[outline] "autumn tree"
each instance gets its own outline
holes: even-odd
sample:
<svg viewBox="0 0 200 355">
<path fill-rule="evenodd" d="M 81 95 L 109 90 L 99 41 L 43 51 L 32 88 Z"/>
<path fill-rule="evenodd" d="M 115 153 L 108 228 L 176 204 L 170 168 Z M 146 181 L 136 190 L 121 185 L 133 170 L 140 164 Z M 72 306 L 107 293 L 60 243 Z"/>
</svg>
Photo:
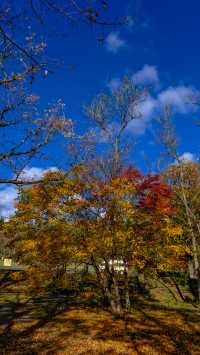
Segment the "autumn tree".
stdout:
<svg viewBox="0 0 200 355">
<path fill-rule="evenodd" d="M 188 268 L 191 289 L 196 300 L 200 300 L 200 254 L 199 250 L 200 246 L 199 205 L 200 183 L 200 167 L 198 162 L 189 162 L 179 158 L 179 162 L 169 165 L 169 166 L 164 175 L 166 180 L 172 188 L 174 194 L 173 203 L 176 209 L 175 218 L 178 223 L 182 226 L 184 232 L 183 235 L 183 242 L 185 245 L 187 250 L 186 257 Z"/>
<path fill-rule="evenodd" d="M 175 196 L 174 203 L 178 210 L 177 214 L 179 222 L 183 224 L 186 244 L 186 248 L 189 245 L 190 251 L 187 256 L 188 262 L 188 268 L 190 280 L 195 298 L 199 303 L 200 297 L 200 272 L 199 249 L 199 216 L 197 207 L 199 184 L 199 164 L 194 162 L 189 162 L 178 154 L 178 141 L 175 126 L 172 124 L 170 108 L 169 106 L 165 106 L 163 112 L 161 123 L 160 142 L 163 146 L 165 155 L 173 161 L 173 164 L 169 164 L 169 166 L 164 174 L 166 180 L 172 187 Z M 193 98 L 193 100 L 197 100 L 197 98 Z M 187 98 L 191 101 L 191 98 Z"/>
<path fill-rule="evenodd" d="M 123 169 L 120 174 L 108 179 L 102 179 L 86 166 L 76 166 L 59 181 L 52 183 L 52 173 L 44 178 L 44 182 L 24 190 L 17 206 L 16 214 L 6 225 L 5 232 L 8 238 L 8 243 L 16 259 L 27 266 L 32 278 L 43 283 L 63 276 L 66 265 L 77 263 L 91 265 L 95 271 L 101 293 L 108 299 L 112 312 L 116 314 L 121 314 L 123 309 L 129 309 L 131 302 L 129 292 L 131 268 L 156 274 L 170 265 L 168 255 L 177 254 L 173 244 L 174 238 L 181 234 L 181 230 L 170 222 L 172 212 L 169 187 L 162 182 L 159 176 L 153 175 L 144 175 L 134 168 Z M 122 264 L 121 274 L 115 264 Z M 54 177 L 61 177 L 63 173 L 54 173 Z"/>
<path fill-rule="evenodd" d="M 28 266 L 27 272 L 43 283 L 62 276 L 66 265 L 77 263 L 91 265 L 95 271 L 101 293 L 109 302 L 112 312 L 120 315 L 124 309 L 129 309 L 131 301 L 129 291 L 129 283 L 132 269 L 143 271 L 156 274 L 165 269 L 170 270 L 172 258 L 181 252 L 181 245 L 178 241 L 182 229 L 170 220 L 173 210 L 171 204 L 171 189 L 164 183 L 159 175 L 151 174 L 143 174 L 133 167 L 128 168 L 122 161 L 123 139 L 125 131 L 129 123 L 140 116 L 139 106 L 146 96 L 146 92 L 136 87 L 129 78 L 125 78 L 120 87 L 109 95 L 102 94 L 97 97 L 87 109 L 87 113 L 93 121 L 105 135 L 108 148 L 104 157 L 99 157 L 97 153 L 65 172 L 48 173 L 41 182 L 30 188 L 24 187 L 17 208 L 16 215 L 6 223 L 5 230 L 9 246 L 13 251 L 14 257 L 20 262 Z M 118 271 L 121 263 L 121 273 Z"/>
</svg>

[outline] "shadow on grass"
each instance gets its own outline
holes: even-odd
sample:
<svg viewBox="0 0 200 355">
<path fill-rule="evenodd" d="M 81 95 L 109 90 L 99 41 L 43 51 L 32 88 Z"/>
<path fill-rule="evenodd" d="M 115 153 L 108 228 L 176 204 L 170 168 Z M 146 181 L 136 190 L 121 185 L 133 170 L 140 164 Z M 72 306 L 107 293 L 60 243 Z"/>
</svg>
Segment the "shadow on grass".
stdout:
<svg viewBox="0 0 200 355">
<path fill-rule="evenodd" d="M 54 342 L 52 344 L 45 340 L 34 343 L 32 340 L 32 334 L 38 329 L 42 328 L 56 316 L 66 311 L 68 307 L 68 303 L 64 297 L 55 297 L 48 296 L 44 297 L 31 298 L 25 303 L 14 302 L 7 302 L 0 305 L 0 326 L 2 326 L 3 330 L 0 334 L 0 353 L 15 354 L 38 354 L 43 349 L 55 349 L 60 346 Z"/>
<path fill-rule="evenodd" d="M 178 310 L 173 308 L 161 306 L 154 302 L 135 302 L 135 307 L 132 313 L 126 315 L 122 318 L 118 319 L 114 319 L 110 313 L 99 308 L 90 306 L 90 301 L 84 303 L 79 298 L 79 302 L 71 296 L 58 296 L 50 296 L 33 298 L 24 303 L 17 303 L 11 302 L 0 305 L 0 326 L 3 328 L 0 336 L 0 353 L 5 354 L 92 354 L 131 354 L 146 355 L 168 354 L 179 355 L 200 354 L 200 317 L 198 311 L 185 309 Z M 72 350 L 77 348 L 72 346 L 72 342 L 81 344 L 83 350 Z"/>
</svg>

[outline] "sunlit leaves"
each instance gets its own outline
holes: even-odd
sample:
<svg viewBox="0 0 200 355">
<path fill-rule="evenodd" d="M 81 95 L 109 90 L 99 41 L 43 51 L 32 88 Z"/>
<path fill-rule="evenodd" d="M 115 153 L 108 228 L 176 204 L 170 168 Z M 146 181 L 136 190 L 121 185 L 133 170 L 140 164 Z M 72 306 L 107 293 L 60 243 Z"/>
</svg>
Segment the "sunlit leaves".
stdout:
<svg viewBox="0 0 200 355">
<path fill-rule="evenodd" d="M 68 173 L 58 172 L 52 172 L 45 175 L 44 181 L 30 188 L 25 188 L 18 203 L 16 216 L 8 224 L 14 238 L 12 246 L 21 261 L 32 267 L 46 267 L 47 271 L 53 276 L 57 268 L 74 262 L 81 263 L 91 263 L 91 260 L 96 260 L 97 264 L 104 260 L 122 260 L 133 267 L 142 270 L 147 268 L 154 270 L 162 268 L 166 263 L 170 265 L 170 255 L 183 255 L 183 249 L 177 241 L 181 237 L 182 229 L 170 221 L 174 210 L 171 205 L 171 190 L 161 179 L 158 175 L 144 175 L 134 168 L 130 167 L 122 170 L 120 175 L 105 179 L 100 178 L 94 174 L 87 175 L 87 166 L 74 166 Z"/>
</svg>

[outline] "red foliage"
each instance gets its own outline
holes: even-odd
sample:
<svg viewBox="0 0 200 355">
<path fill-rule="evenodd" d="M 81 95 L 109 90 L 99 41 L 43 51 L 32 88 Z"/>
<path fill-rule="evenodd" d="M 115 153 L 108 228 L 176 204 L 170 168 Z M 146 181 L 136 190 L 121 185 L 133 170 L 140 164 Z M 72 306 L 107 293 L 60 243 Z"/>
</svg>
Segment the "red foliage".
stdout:
<svg viewBox="0 0 200 355">
<path fill-rule="evenodd" d="M 172 193 L 170 188 L 168 185 L 161 181 L 161 177 L 158 175 L 147 175 L 142 182 L 139 187 L 139 196 L 140 194 L 139 205 L 140 207 L 154 211 L 156 210 L 160 210 L 160 212 L 164 212 L 168 214 L 170 214 L 174 211 L 171 205 L 171 195 Z"/>
<path fill-rule="evenodd" d="M 166 214 L 171 214 L 174 210 L 171 205 L 171 196 L 172 192 L 170 187 L 162 181 L 160 175 L 156 174 L 149 174 L 145 176 L 134 167 L 131 166 L 123 171 L 122 176 L 126 178 L 133 183 L 136 188 L 137 193 L 136 193 L 139 207 L 146 209 L 153 212 L 153 211 L 157 210 Z"/>
<path fill-rule="evenodd" d="M 122 177 L 124 177 L 131 181 L 139 181 L 142 177 L 142 175 L 139 170 L 131 166 L 127 167 L 129 168 L 124 169 L 122 173 Z"/>
</svg>

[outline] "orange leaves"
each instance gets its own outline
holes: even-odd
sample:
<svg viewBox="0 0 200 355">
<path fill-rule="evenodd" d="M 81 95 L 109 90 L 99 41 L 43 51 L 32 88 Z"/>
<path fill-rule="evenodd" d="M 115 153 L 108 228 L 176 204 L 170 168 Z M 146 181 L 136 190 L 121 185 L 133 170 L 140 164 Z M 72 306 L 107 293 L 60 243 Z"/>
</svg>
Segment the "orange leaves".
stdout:
<svg viewBox="0 0 200 355">
<path fill-rule="evenodd" d="M 142 269 L 148 265 L 154 266 L 163 264 L 164 256 L 169 254 L 164 252 L 168 245 L 173 245 L 173 238 L 179 237 L 181 231 L 170 226 L 170 216 L 173 211 L 171 205 L 171 192 L 169 187 L 163 183 L 159 175 L 144 175 L 134 168 L 123 169 L 121 174 L 108 179 L 99 177 L 95 172 L 88 174 L 87 167 L 81 166 L 72 168 L 67 174 L 56 172 L 45 177 L 43 182 L 29 189 L 25 189 L 18 205 L 17 218 L 13 229 L 15 234 L 22 238 L 22 244 L 15 243 L 15 247 L 34 255 L 33 263 L 45 265 L 49 267 L 74 262 L 90 262 L 93 257 L 98 262 L 105 258 L 110 259 L 123 260 L 138 268 Z M 31 258 L 26 259 L 22 255 L 22 259 L 29 263 Z M 176 247 L 169 249 L 177 251 Z"/>
<path fill-rule="evenodd" d="M 113 197 L 115 196 L 122 197 L 126 195 L 132 194 L 134 191 L 135 190 L 134 185 L 131 181 L 127 181 L 126 178 L 122 177 L 115 177 L 117 178 L 110 179 L 100 184 L 100 188 L 96 191 L 97 195 L 101 197 L 107 197 L 112 195 Z"/>
</svg>

